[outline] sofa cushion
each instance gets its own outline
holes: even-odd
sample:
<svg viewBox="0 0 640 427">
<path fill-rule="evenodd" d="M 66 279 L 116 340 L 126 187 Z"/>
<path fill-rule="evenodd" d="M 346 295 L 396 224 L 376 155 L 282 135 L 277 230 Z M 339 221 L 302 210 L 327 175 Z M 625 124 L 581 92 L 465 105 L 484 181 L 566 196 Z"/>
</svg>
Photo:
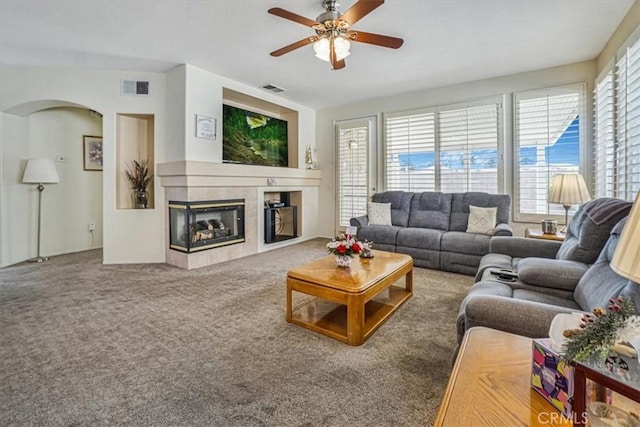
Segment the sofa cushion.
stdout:
<svg viewBox="0 0 640 427">
<path fill-rule="evenodd" d="M 389 226 L 392 225 L 391 218 L 391 203 L 380 203 L 368 202 L 367 207 L 367 212 L 369 225 L 385 225 Z"/>
<path fill-rule="evenodd" d="M 449 227 L 449 231 L 466 231 L 468 225 L 469 209 L 470 205 L 481 207 L 497 207 L 497 224 L 505 223 L 509 223 L 509 214 L 511 199 L 509 195 L 492 194 L 480 192 L 469 192 L 465 193 L 452 193 L 452 203 Z"/>
<path fill-rule="evenodd" d="M 389 226 L 368 225 L 360 228 L 357 235 L 359 240 L 363 241 L 367 240 L 374 243 L 374 247 L 380 249 L 380 244 L 395 246 L 397 233 L 405 227 Z"/>
<path fill-rule="evenodd" d="M 492 235 L 496 224 L 497 212 L 497 208 L 484 208 L 471 205 L 469 206 L 470 212 L 466 232 L 471 233 L 476 233 Z"/>
<path fill-rule="evenodd" d="M 544 287 L 550 287 L 573 291 L 581 278 L 588 269 L 588 265 L 580 262 L 572 261 L 531 257 L 522 259 L 519 263 L 518 268 L 519 279 L 528 284 Z"/>
<path fill-rule="evenodd" d="M 409 219 L 409 227 L 431 228 L 433 229 L 448 230 L 449 224 L 449 219 L 451 212 L 451 194 L 445 194 L 441 192 L 424 192 L 415 194 L 411 202 L 411 207 Z"/>
<path fill-rule="evenodd" d="M 513 289 L 513 298 L 532 302 L 564 307 L 581 311 L 581 308 L 572 300 L 529 290 L 517 289 Z"/>
<path fill-rule="evenodd" d="M 406 227 L 408 226 L 410 206 L 413 195 L 411 192 L 399 191 L 390 191 L 386 192 L 373 194 L 371 201 L 377 203 L 391 203 L 391 219 L 392 225 L 397 226 Z"/>
<path fill-rule="evenodd" d="M 622 219 L 627 216 L 632 204 L 618 199 L 606 198 L 599 198 L 586 203 L 581 206 L 570 221 L 565 239 L 557 253 L 555 258 L 582 262 L 588 264 L 593 264 L 596 260 L 602 249 L 609 238 L 610 233 L 614 226 Z M 593 220 L 589 213 L 593 205 L 601 207 L 606 204 L 610 207 L 617 207 L 617 209 L 612 209 L 606 219 L 599 218 Z"/>
<path fill-rule="evenodd" d="M 469 233 L 457 231 L 450 231 L 443 234 L 441 244 L 441 250 L 443 251 L 475 255 L 486 255 L 489 251 L 489 245 L 491 237 L 487 235 L 481 234 Z"/>
<path fill-rule="evenodd" d="M 409 227 L 398 231 L 396 242 L 398 246 L 435 250 L 439 251 L 441 247 L 441 242 L 442 236 L 445 232 L 442 230 L 438 230 L 427 228 L 415 228 Z"/>
</svg>

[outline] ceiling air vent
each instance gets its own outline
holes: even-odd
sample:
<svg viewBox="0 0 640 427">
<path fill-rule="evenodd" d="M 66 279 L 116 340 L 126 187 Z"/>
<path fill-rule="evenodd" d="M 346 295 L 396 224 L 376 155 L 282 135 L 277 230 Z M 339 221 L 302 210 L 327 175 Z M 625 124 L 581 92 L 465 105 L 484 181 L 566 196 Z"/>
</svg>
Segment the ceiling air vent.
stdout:
<svg viewBox="0 0 640 427">
<path fill-rule="evenodd" d="M 121 80 L 121 95 L 149 95 L 149 81 Z"/>
<path fill-rule="evenodd" d="M 260 87 L 264 88 L 263 89 L 277 93 L 283 92 L 286 90 L 272 84 L 266 84 Z"/>
</svg>

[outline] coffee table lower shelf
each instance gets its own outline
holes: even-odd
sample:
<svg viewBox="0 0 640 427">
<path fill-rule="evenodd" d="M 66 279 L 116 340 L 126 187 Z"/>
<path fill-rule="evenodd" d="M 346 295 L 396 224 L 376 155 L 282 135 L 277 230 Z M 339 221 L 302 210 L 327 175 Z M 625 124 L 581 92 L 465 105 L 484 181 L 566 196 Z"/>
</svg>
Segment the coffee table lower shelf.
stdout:
<svg viewBox="0 0 640 427">
<path fill-rule="evenodd" d="M 333 302 L 320 298 L 314 298 L 297 306 L 293 310 L 290 322 L 344 342 L 349 343 L 347 323 L 348 305 Z M 364 324 L 362 330 L 361 342 L 351 345 L 359 345 L 367 339 L 397 310 L 412 296 L 412 292 L 398 286 L 392 286 L 364 304 Z"/>
</svg>

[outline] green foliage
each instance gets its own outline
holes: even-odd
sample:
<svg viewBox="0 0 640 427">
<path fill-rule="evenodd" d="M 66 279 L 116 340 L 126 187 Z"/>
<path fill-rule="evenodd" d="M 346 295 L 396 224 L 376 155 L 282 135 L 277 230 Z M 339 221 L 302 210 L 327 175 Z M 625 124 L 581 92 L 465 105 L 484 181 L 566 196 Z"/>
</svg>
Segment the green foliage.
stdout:
<svg viewBox="0 0 640 427">
<path fill-rule="evenodd" d="M 591 359 L 604 359 L 607 355 L 611 346 L 616 344 L 617 333 L 625 324 L 628 319 L 635 314 L 635 306 L 629 298 L 611 299 L 607 310 L 600 308 L 593 309 L 593 314 L 585 314 L 579 329 L 569 331 L 569 338 L 563 348 L 562 360 L 566 362 L 577 361 L 585 361 Z"/>
<path fill-rule="evenodd" d="M 288 163 L 287 121 L 271 118 L 237 108 L 223 105 L 223 160 L 236 163 L 261 165 L 286 167 Z M 252 127 L 247 122 L 248 118 L 255 120 L 256 124 L 265 124 Z"/>
</svg>

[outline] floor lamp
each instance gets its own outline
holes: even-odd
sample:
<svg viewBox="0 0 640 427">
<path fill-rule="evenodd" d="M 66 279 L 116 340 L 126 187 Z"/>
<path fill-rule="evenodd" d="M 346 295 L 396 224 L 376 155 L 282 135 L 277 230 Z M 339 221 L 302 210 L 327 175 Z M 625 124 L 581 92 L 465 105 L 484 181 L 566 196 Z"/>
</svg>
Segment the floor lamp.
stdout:
<svg viewBox="0 0 640 427">
<path fill-rule="evenodd" d="M 54 162 L 48 158 L 34 158 L 28 160 L 23 176 L 22 183 L 29 184 L 38 184 L 37 188 L 39 192 L 38 201 L 38 216 L 37 239 L 37 257 L 28 260 L 34 262 L 42 262 L 48 260 L 48 257 L 42 257 L 40 253 L 41 239 L 41 217 L 42 195 L 45 183 L 58 183 L 59 179 Z"/>
<path fill-rule="evenodd" d="M 572 205 L 581 204 L 592 200 L 582 175 L 575 173 L 568 174 L 557 174 L 553 179 L 548 198 L 548 203 L 553 203 L 562 204 L 565 210 L 565 224 L 561 231 L 566 234 L 568 223 L 568 212 Z"/>
</svg>

